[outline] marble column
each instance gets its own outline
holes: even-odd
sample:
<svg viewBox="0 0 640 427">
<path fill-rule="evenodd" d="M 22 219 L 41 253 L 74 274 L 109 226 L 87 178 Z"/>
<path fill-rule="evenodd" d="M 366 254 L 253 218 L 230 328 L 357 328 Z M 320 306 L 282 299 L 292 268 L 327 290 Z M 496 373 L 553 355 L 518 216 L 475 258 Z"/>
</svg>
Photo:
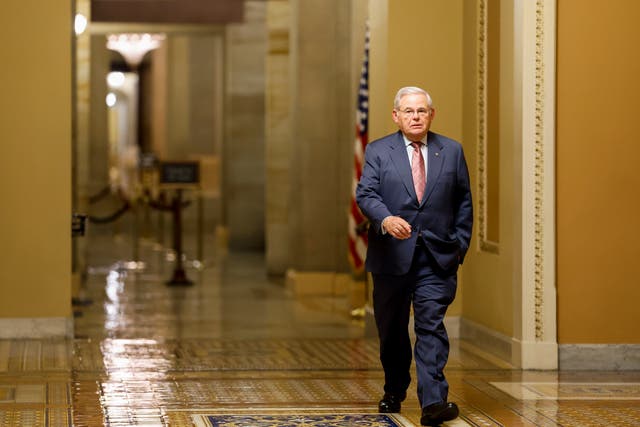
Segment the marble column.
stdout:
<svg viewBox="0 0 640 427">
<path fill-rule="evenodd" d="M 228 228 L 229 248 L 240 250 L 263 250 L 265 239 L 265 203 L 264 199 L 265 183 L 265 87 L 264 76 L 266 45 L 265 16 L 266 12 L 266 1 L 245 1 L 244 23 L 228 25 L 225 37 L 226 69 L 225 135 L 222 166 L 223 172 L 224 220 Z"/>
<path fill-rule="evenodd" d="M 267 4 L 267 23 L 268 45 L 266 65 L 265 146 L 266 177 L 265 184 L 266 212 L 265 249 L 266 262 L 269 273 L 281 275 L 285 273 L 289 262 L 289 216 L 291 207 L 290 194 L 292 186 L 291 163 L 292 140 L 291 135 L 292 126 L 291 117 L 292 111 L 290 85 L 290 27 L 291 21 L 289 0 L 270 0 Z"/>
<path fill-rule="evenodd" d="M 290 267 L 297 270 L 316 271 L 348 271 L 347 250 L 347 210 L 349 201 L 354 127 L 354 105 L 352 97 L 350 2 L 339 0 L 292 0 L 291 5 L 292 30 L 290 43 L 292 64 L 291 87 L 291 126 L 292 132 L 290 207 L 288 221 L 289 232 Z"/>
</svg>

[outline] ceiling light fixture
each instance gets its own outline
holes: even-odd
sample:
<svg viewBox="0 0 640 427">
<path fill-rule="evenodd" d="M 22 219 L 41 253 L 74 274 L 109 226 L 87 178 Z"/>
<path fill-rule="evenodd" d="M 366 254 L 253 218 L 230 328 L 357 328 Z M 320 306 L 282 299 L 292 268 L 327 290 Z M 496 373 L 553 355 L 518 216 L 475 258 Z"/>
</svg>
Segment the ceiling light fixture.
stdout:
<svg viewBox="0 0 640 427">
<path fill-rule="evenodd" d="M 135 69 L 142 61 L 145 54 L 150 51 L 159 47 L 161 43 L 165 38 L 165 34 L 150 34 L 125 33 L 121 34 L 112 34 L 107 37 L 107 48 L 119 52 L 123 57 L 129 66 Z"/>
</svg>

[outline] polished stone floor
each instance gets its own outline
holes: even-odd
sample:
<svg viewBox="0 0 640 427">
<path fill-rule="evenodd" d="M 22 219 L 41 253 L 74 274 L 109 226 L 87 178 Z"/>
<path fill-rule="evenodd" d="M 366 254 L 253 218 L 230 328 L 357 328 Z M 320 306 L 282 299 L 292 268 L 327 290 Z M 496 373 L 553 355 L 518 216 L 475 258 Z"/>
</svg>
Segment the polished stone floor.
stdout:
<svg viewBox="0 0 640 427">
<path fill-rule="evenodd" d="M 377 357 L 377 340 L 365 336 L 362 322 L 351 319 L 345 298 L 329 296 L 294 296 L 281 279 L 266 276 L 262 253 L 216 253 L 212 248 L 205 254 L 206 264 L 198 266 L 187 260 L 187 274 L 195 283 L 187 287 L 166 286 L 174 265 L 169 251 L 144 239 L 135 248 L 123 238 L 89 237 L 89 269 L 81 301 L 75 305 L 75 339 L 63 340 L 0 340 L 0 426 L 233 426 L 256 427 L 291 426 L 419 426 L 420 409 L 413 391 L 403 405 L 402 414 L 378 415 L 376 409 L 384 381 Z M 447 426 L 640 426 L 640 372 L 552 372 L 518 370 L 476 349 L 471 343 L 454 340 L 447 372 L 450 384 L 450 399 L 459 403 L 461 416 Z"/>
</svg>

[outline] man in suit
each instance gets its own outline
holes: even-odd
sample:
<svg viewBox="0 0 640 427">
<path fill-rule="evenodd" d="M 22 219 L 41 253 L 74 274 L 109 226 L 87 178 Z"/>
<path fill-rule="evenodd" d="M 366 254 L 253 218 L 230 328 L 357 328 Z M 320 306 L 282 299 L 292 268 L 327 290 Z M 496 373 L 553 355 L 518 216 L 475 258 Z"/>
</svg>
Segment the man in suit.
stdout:
<svg viewBox="0 0 640 427">
<path fill-rule="evenodd" d="M 443 373 L 449 351 L 449 342 L 443 321 L 447 309 L 455 297 L 458 265 L 462 263 L 470 243 L 473 218 L 468 170 L 461 145 L 457 142 L 429 130 L 435 113 L 429 94 L 418 87 L 406 87 L 399 90 L 395 98 L 392 116 L 400 131 L 372 142 L 366 147 L 363 171 L 356 190 L 356 200 L 361 210 L 370 222 L 366 268 L 372 275 L 374 284 L 373 295 L 374 314 L 380 340 L 380 357 L 385 374 L 384 395 L 378 404 L 380 413 L 399 412 L 411 380 L 410 373 L 412 351 L 408 328 L 411 303 L 413 307 L 416 340 L 414 348 L 418 398 L 422 408 L 421 424 L 431 426 L 456 418 L 459 413 L 457 405 L 448 401 L 448 384 Z"/>
</svg>

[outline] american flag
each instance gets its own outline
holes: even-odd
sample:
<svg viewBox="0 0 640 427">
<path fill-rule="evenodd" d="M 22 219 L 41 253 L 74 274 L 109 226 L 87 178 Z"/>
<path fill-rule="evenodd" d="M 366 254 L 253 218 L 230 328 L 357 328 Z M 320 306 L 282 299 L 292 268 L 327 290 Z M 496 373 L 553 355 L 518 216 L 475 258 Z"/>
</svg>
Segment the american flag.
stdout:
<svg viewBox="0 0 640 427">
<path fill-rule="evenodd" d="M 364 153 L 368 140 L 368 112 L 369 108 L 368 83 L 369 41 L 369 31 L 367 26 L 365 37 L 364 57 L 359 84 L 356 117 L 356 136 L 354 140 L 354 171 L 352 179 L 351 199 L 349 215 L 349 259 L 353 268 L 357 272 L 362 271 L 366 255 L 367 245 L 367 234 L 366 232 L 368 221 L 362 213 L 357 205 L 355 198 L 355 190 L 361 176 L 364 160 Z"/>
</svg>

